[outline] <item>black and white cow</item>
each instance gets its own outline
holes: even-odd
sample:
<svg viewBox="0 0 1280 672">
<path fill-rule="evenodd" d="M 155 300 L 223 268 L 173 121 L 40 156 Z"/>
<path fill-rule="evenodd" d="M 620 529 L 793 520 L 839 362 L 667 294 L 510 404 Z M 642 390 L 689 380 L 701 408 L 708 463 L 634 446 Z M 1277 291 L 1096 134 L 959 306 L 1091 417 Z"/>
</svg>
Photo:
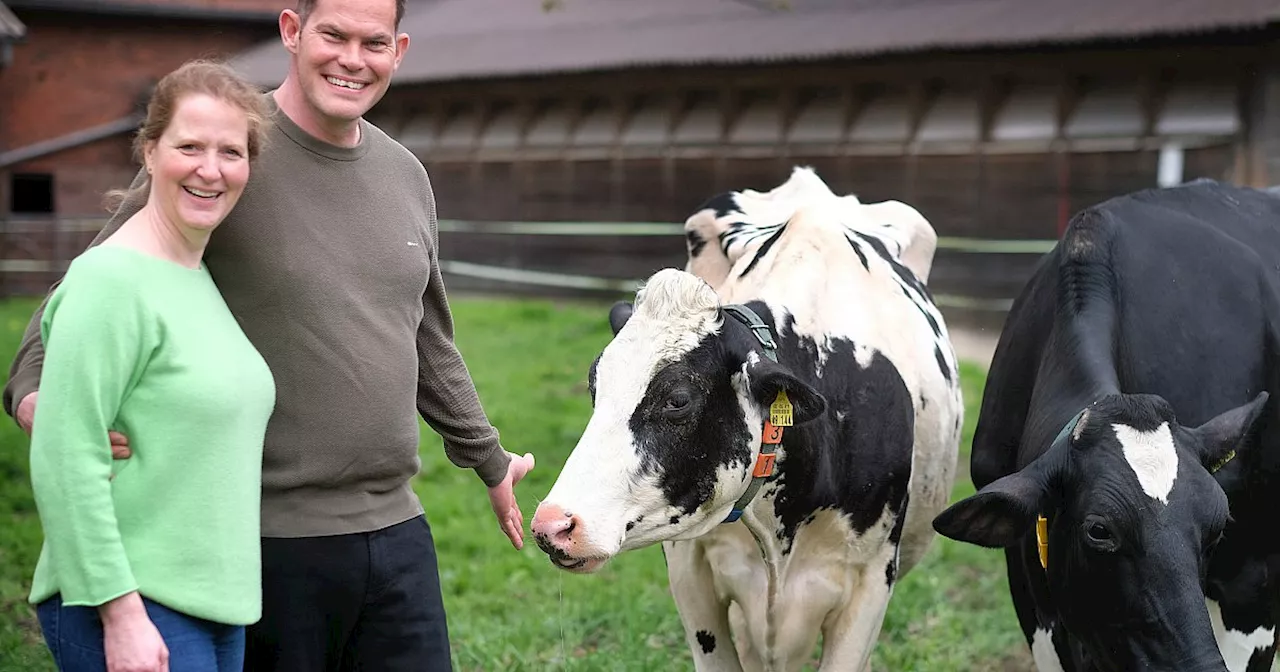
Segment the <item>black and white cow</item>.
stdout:
<svg viewBox="0 0 1280 672">
<path fill-rule="evenodd" d="M 651 276 L 631 304 L 616 304 L 610 316 L 615 335 L 588 372 L 595 411 L 532 523 L 535 540 L 559 568 L 590 573 L 621 552 L 663 542 L 671 587 L 698 670 L 796 669 L 807 660 L 820 632 L 824 636 L 823 670 L 860 670 L 867 663 L 895 581 L 917 563 L 934 535 L 929 523 L 948 501 L 957 457 L 963 409 L 955 358 L 943 321 L 924 285 L 937 237 L 916 211 L 902 204 L 863 205 L 854 197 L 838 197 L 809 169 L 796 169 L 788 181 L 771 192 L 738 191 L 717 197 L 686 222 L 691 270 L 666 269 Z M 784 391 L 794 424 L 770 413 Z M 782 428 L 781 445 L 769 443 L 777 425 Z M 763 327 L 747 326 L 755 315 Z"/>
<path fill-rule="evenodd" d="M 978 492 L 937 516 L 935 528 L 948 537 L 990 547 L 1004 547 L 1014 606 L 1040 671 L 1087 670 L 1261 671 L 1270 669 L 1275 636 L 1278 529 L 1280 456 L 1276 401 L 1280 328 L 1280 197 L 1206 181 L 1168 189 L 1143 191 L 1107 201 L 1076 214 L 1056 248 L 1046 256 L 1012 308 L 991 365 L 972 450 L 972 476 Z"/>
</svg>

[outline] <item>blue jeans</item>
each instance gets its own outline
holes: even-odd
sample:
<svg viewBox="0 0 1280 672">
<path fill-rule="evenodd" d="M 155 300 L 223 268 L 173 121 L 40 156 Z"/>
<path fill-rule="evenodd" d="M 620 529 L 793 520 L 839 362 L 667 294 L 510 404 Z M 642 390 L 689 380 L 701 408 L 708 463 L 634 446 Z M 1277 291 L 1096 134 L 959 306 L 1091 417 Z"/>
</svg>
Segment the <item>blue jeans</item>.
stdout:
<svg viewBox="0 0 1280 672">
<path fill-rule="evenodd" d="M 143 601 L 149 617 L 159 632 L 170 654 L 169 672 L 242 672 L 244 658 L 245 627 L 221 624 L 185 615 L 144 598 Z M 57 595 L 37 605 L 37 612 L 45 640 L 60 672 L 105 672 L 104 632 L 96 607 L 64 606 Z"/>
</svg>

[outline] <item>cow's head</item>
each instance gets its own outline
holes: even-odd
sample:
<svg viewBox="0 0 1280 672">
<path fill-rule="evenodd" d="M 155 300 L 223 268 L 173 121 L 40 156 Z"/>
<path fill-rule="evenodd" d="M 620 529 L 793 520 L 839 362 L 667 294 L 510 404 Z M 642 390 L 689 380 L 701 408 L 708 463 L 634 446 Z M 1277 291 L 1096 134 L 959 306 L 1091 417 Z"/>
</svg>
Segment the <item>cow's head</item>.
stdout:
<svg viewBox="0 0 1280 672">
<path fill-rule="evenodd" d="M 657 272 L 637 295 L 635 306 L 616 304 L 609 317 L 615 335 L 587 374 L 595 410 L 550 493 L 537 509 L 532 525 L 535 540 L 560 568 L 583 572 L 595 571 L 611 556 L 665 540 L 695 538 L 721 523 L 750 482 L 770 404 L 783 389 L 793 406 L 796 426 L 824 413 L 826 400 L 784 367 L 762 356 L 761 346 L 746 326 L 722 311 L 717 295 L 706 283 L 683 271 L 671 269 Z"/>
<path fill-rule="evenodd" d="M 1251 402 L 1226 412 L 1195 428 L 1181 426 L 1165 399 L 1148 395 L 1115 395 L 1101 399 L 1084 410 L 1044 454 L 1019 471 L 998 480 L 942 512 L 933 522 L 936 530 L 947 537 L 987 547 L 1009 547 L 1035 538 L 1038 515 L 1047 517 L 1047 601 L 1083 651 L 1091 670 L 1223 670 L 1201 587 L 1209 555 L 1228 522 L 1228 499 L 1212 472 L 1242 446 L 1269 395 L 1263 392 Z M 1029 571 L 1042 571 L 1035 552 L 1027 554 Z"/>
</svg>

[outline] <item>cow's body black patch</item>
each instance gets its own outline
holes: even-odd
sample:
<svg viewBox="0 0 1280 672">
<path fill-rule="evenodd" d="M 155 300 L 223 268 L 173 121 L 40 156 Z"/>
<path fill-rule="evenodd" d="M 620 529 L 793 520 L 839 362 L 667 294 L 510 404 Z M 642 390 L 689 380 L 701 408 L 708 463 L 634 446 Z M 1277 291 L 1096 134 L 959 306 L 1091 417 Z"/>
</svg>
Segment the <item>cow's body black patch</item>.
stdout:
<svg viewBox="0 0 1280 672">
<path fill-rule="evenodd" d="M 952 382 L 952 377 L 951 368 L 948 364 L 941 350 L 941 346 L 935 346 L 934 352 L 937 363 L 944 378 L 948 383 Z"/>
<path fill-rule="evenodd" d="M 746 276 L 769 251 L 785 231 L 785 227 L 781 227 L 762 243 L 758 249 L 755 255 L 744 270 L 739 275 L 740 278 Z"/>
<path fill-rule="evenodd" d="M 594 405 L 596 396 L 597 378 L 598 365 L 603 353 L 596 356 L 589 368 L 588 373 L 588 391 L 593 404 Z"/>
<path fill-rule="evenodd" d="M 707 243 L 697 231 L 687 231 L 686 236 L 688 243 L 688 251 L 691 258 L 695 258 L 700 255 Z"/>
<path fill-rule="evenodd" d="M 858 244 L 850 237 L 846 235 L 846 239 L 850 244 L 850 245 L 859 259 L 865 270 L 870 271 L 869 262 L 866 255 Z"/>
<path fill-rule="evenodd" d="M 775 512 L 783 522 L 782 539 L 788 553 L 797 529 L 821 510 L 834 510 L 846 515 L 856 532 L 863 533 L 876 524 L 887 509 L 900 516 L 904 513 L 910 476 L 914 441 L 914 410 L 911 396 L 898 371 L 889 360 L 877 352 L 866 369 L 858 365 L 851 340 L 833 337 L 826 345 L 829 350 L 820 379 L 816 371 L 817 344 L 810 338 L 796 335 L 793 316 L 787 315 L 785 324 L 775 328 L 781 362 L 803 381 L 815 387 L 827 399 L 828 411 L 819 419 L 785 430 L 783 440 L 785 457 L 778 462 L 779 489 L 775 501 Z M 765 304 L 751 301 L 748 305 L 772 326 L 776 322 Z M 844 418 L 837 420 L 836 411 Z"/>
<path fill-rule="evenodd" d="M 938 318 L 931 311 L 936 311 L 933 297 L 927 286 L 908 268 L 889 252 L 883 241 L 875 237 L 855 231 L 846 232 L 847 239 L 866 265 L 866 258 L 857 241 L 861 241 L 868 246 L 891 267 L 897 279 L 902 292 L 918 310 L 928 325 L 935 339 L 935 354 L 942 374 L 948 383 L 956 384 L 956 369 L 948 363 L 942 351 L 942 346 L 947 342 Z"/>
<path fill-rule="evenodd" d="M 897 549 L 901 543 L 901 539 L 905 524 L 906 515 L 899 515 L 890 534 L 889 543 L 895 550 L 895 555 L 886 566 L 886 578 L 887 584 L 891 587 L 896 582 L 898 567 L 898 561 Z M 904 496 L 903 505 L 904 512 L 910 499 L 910 494 Z"/>
<path fill-rule="evenodd" d="M 876 237 L 854 231 L 852 234 L 869 245 L 892 269 L 903 283 L 931 301 L 932 297 L 928 288 L 917 278 L 913 272 L 902 264 L 897 258 L 890 254 L 883 241 Z"/>
<path fill-rule="evenodd" d="M 709 199 L 700 206 L 698 210 L 710 209 L 714 211 L 717 219 L 724 218 L 732 214 L 743 214 L 736 201 L 736 192 L 729 191 L 718 194 Z"/>
<path fill-rule="evenodd" d="M 714 652 L 716 647 L 716 639 L 714 635 L 705 630 L 697 630 L 696 637 L 698 642 L 701 647 L 704 654 L 710 654 Z"/>
</svg>

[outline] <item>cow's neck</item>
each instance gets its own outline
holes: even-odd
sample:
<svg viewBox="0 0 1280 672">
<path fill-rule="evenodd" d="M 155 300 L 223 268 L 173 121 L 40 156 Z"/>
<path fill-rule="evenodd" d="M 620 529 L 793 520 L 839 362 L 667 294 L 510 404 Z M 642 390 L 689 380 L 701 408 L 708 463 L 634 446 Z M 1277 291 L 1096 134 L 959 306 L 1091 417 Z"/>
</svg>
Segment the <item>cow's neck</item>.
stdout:
<svg viewBox="0 0 1280 672">
<path fill-rule="evenodd" d="M 1044 372 L 1047 385 L 1038 385 L 1039 391 L 1047 394 L 1071 407 L 1070 416 L 1101 397 L 1121 392 L 1121 384 L 1116 363 L 1113 338 L 1114 316 L 1109 309 L 1096 310 L 1090 321 L 1079 319 L 1071 322 L 1068 326 L 1055 329 L 1047 346 L 1053 351 L 1071 354 L 1056 358 L 1056 366 Z M 1087 328 L 1080 323 L 1089 323 Z"/>
</svg>

